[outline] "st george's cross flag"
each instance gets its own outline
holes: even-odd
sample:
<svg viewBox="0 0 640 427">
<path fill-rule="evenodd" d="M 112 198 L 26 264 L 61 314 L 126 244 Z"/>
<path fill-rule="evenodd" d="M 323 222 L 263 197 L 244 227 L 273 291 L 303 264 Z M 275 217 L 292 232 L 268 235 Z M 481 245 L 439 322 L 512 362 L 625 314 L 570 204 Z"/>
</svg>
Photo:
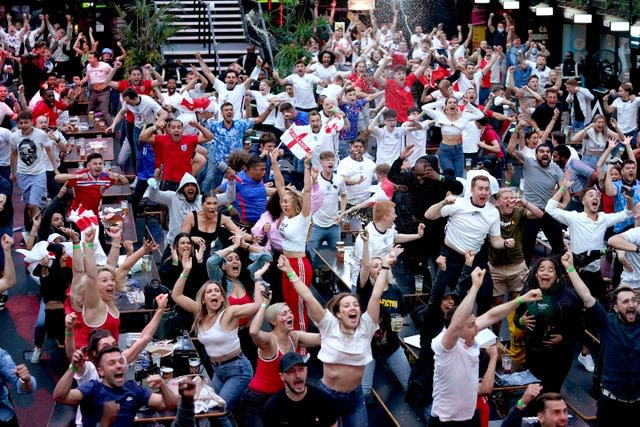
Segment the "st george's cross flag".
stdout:
<svg viewBox="0 0 640 427">
<path fill-rule="evenodd" d="M 292 125 L 284 132 L 280 139 L 281 143 L 287 146 L 294 156 L 303 161 L 311 152 L 318 143 L 317 139 L 313 138 L 305 138 L 310 132 L 309 126 L 300 126 Z"/>
</svg>

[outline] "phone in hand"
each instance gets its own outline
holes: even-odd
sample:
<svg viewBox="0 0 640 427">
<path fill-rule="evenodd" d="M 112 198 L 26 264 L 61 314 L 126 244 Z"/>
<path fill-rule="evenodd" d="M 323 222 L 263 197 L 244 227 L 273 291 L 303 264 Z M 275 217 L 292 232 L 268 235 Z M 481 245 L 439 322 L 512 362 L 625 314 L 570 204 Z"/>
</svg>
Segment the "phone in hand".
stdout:
<svg viewBox="0 0 640 427">
<path fill-rule="evenodd" d="M 635 191 L 632 187 L 627 186 L 623 186 L 622 188 L 623 192 L 623 195 L 628 196 L 632 198 L 634 197 Z"/>
</svg>

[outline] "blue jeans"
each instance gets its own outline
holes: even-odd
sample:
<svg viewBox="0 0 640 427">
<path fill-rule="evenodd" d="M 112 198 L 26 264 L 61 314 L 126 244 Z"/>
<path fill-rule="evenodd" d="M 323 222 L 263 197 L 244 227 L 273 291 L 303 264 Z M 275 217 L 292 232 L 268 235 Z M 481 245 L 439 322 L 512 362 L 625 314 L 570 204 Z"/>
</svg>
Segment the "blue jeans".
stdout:
<svg viewBox="0 0 640 427">
<path fill-rule="evenodd" d="M 273 395 L 256 391 L 249 388 L 243 398 L 243 408 L 244 426 L 259 427 L 263 427 L 263 419 L 264 407 L 266 403 Z"/>
<path fill-rule="evenodd" d="M 443 172 L 447 169 L 454 170 L 456 177 L 462 177 L 464 172 L 464 155 L 462 147 L 462 144 L 452 145 L 440 144 L 438 157 L 441 169 Z"/>
<path fill-rule="evenodd" d="M 585 126 L 585 124 L 584 120 L 582 121 L 578 121 L 574 120 L 572 123 L 572 133 L 574 134 L 582 130 Z"/>
<path fill-rule="evenodd" d="M 336 243 L 340 238 L 340 226 L 337 224 L 325 228 L 314 224 L 312 228 L 312 233 L 307 245 L 307 249 L 311 256 L 310 260 L 314 268 L 317 268 L 317 255 L 313 249 L 318 249 L 322 247 L 324 241 L 326 241 L 328 248 L 336 248 Z"/>
<path fill-rule="evenodd" d="M 387 357 L 382 359 L 394 374 L 400 383 L 404 393 L 407 392 L 409 377 L 411 372 L 411 368 L 402 347 L 398 347 L 396 351 Z M 376 358 L 375 358 L 366 365 L 362 381 L 362 386 L 364 395 L 367 396 L 371 393 L 376 365 Z"/>
<path fill-rule="evenodd" d="M 355 389 L 349 392 L 341 392 L 328 388 L 321 380 L 318 385 L 318 388 L 333 401 L 333 407 L 340 416 L 341 423 L 342 427 L 366 427 L 368 424 L 367 412 L 365 406 L 362 386 L 359 386 Z"/>
<path fill-rule="evenodd" d="M 204 178 L 201 187 L 202 195 L 210 192 L 219 186 L 224 178 L 224 174 L 218 169 L 217 164 L 213 157 L 213 153 L 210 152 L 206 169 L 205 177 Z"/>
<path fill-rule="evenodd" d="M 214 366 L 213 387 L 217 394 L 225 400 L 227 413 L 231 413 L 247 389 L 249 383 L 253 376 L 253 371 L 250 362 L 243 354 L 239 359 L 233 361 L 219 366 Z M 220 425 L 226 427 L 233 427 L 233 424 L 227 415 L 219 418 Z"/>
<path fill-rule="evenodd" d="M 599 160 L 600 156 L 593 155 L 585 153 L 582 158 L 581 160 L 585 163 L 587 164 L 595 170 L 597 165 L 597 161 Z"/>
<path fill-rule="evenodd" d="M 34 329 L 34 346 L 42 348 L 44 344 L 46 335 L 45 322 L 45 304 L 41 299 L 36 322 Z"/>
</svg>

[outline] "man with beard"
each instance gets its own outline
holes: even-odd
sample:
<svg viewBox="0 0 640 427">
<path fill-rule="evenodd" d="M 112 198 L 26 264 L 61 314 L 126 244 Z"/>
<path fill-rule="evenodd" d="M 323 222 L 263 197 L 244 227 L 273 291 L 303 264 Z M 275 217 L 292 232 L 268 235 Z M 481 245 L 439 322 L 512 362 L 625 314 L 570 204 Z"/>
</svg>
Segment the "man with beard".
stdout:
<svg viewBox="0 0 640 427">
<path fill-rule="evenodd" d="M 288 352 L 282 356 L 279 367 L 280 377 L 284 383 L 285 388 L 274 395 L 266 403 L 263 416 L 264 427 L 276 427 L 297 425 L 310 427 L 333 426 L 337 425 L 337 415 L 333 412 L 331 399 L 324 394 L 317 387 L 307 384 L 308 369 L 302 356 L 293 352 Z"/>
<path fill-rule="evenodd" d="M 43 99 L 38 102 L 32 110 L 32 114 L 34 118 L 34 122 L 39 117 L 43 116 L 47 117 L 49 126 L 53 127 L 57 126 L 58 115 L 68 108 L 68 104 L 61 101 L 55 101 L 55 93 L 53 88 L 44 90 Z"/>
<path fill-rule="evenodd" d="M 87 157 L 86 164 L 86 168 L 81 170 L 74 174 L 56 174 L 55 181 L 61 184 L 66 182 L 68 186 L 74 188 L 74 197 L 72 202 L 71 209 L 74 210 L 78 208 L 80 204 L 86 209 L 98 214 L 102 196 L 105 190 L 114 184 L 125 185 L 129 184 L 128 179 L 123 175 L 108 171 L 103 171 L 103 159 L 101 153 L 90 153 Z"/>
<path fill-rule="evenodd" d="M 527 157 L 520 151 L 516 150 L 515 144 L 508 144 L 507 151 L 524 163 L 523 169 L 524 185 L 524 199 L 543 210 L 547 202 L 552 196 L 556 187 L 563 178 L 563 172 L 557 164 L 551 162 L 551 155 L 550 148 L 543 142 L 538 145 L 535 150 L 535 159 Z M 549 214 L 545 213 L 541 218 L 527 221 L 523 242 L 523 249 L 525 262 L 529 265 L 534 251 L 538 231 L 542 228 L 552 248 L 553 254 L 560 254 L 563 249 L 562 229 L 560 224 L 552 218 Z"/>
<path fill-rule="evenodd" d="M 608 312 L 598 300 L 592 296 L 588 288 L 577 273 L 571 252 L 562 255 L 562 260 L 574 289 L 583 302 L 586 309 L 585 313 L 587 321 L 596 326 L 601 343 L 600 357 L 602 361 L 601 380 L 601 394 L 597 404 L 597 427 L 628 425 L 630 420 L 637 419 L 640 414 L 640 352 L 640 324 L 638 320 L 638 304 L 633 289 L 627 286 L 620 286 L 613 293 L 613 312 Z M 625 249 L 634 252 L 640 251 L 634 243 L 628 243 Z"/>
<path fill-rule="evenodd" d="M 213 139 L 211 132 L 197 121 L 190 121 L 189 125 L 195 128 L 199 131 L 199 135 L 184 135 L 184 128 L 183 124 L 180 120 L 172 119 L 166 126 L 164 122 L 160 122 L 146 128 L 140 134 L 140 141 L 148 143 L 153 146 L 154 150 L 156 165 L 163 165 L 163 181 L 162 190 L 177 190 L 180 181 L 185 173 L 192 173 L 192 159 L 195 155 L 196 145 L 205 143 Z M 165 128 L 168 127 L 168 132 L 161 134 L 153 134 L 157 131 Z"/>
<path fill-rule="evenodd" d="M 102 419 L 104 403 L 113 402 L 119 405 L 119 412 L 111 426 L 132 426 L 136 414 L 142 406 L 147 406 L 152 409 L 160 411 L 177 408 L 177 397 L 159 375 L 150 375 L 147 380 L 149 387 L 159 389 L 160 393 L 153 393 L 148 389 L 143 388 L 134 381 L 126 380 L 127 362 L 118 346 L 111 346 L 101 350 L 96 357 L 97 370 L 102 380 L 93 380 L 82 384 L 76 388 L 71 389 L 74 373 L 84 366 L 84 356 L 82 351 L 77 351 L 72 355 L 71 363 L 63 376 L 57 384 L 52 396 L 56 401 L 69 405 L 80 405 L 83 418 L 83 426 L 94 426 Z"/>
<path fill-rule="evenodd" d="M 441 218 L 448 217 L 448 221 L 445 231 L 445 238 L 439 254 L 446 258 L 446 269 L 439 272 L 434 285 L 433 295 L 442 295 L 441 288 L 445 287 L 452 288 L 457 282 L 465 261 L 465 251 L 470 250 L 475 254 L 479 253 L 488 235 L 490 244 L 495 248 L 514 248 L 516 241 L 512 238 L 505 239 L 501 236 L 499 212 L 488 200 L 490 196 L 490 182 L 488 177 L 484 175 L 477 175 L 471 181 L 471 198 L 458 198 L 452 195 L 447 195 L 442 201 L 431 206 L 424 215 L 427 220 L 435 220 Z M 461 297 L 462 291 L 456 291 Z"/>
<path fill-rule="evenodd" d="M 406 244 L 402 261 L 407 269 L 415 274 L 423 275 L 425 279 L 425 284 L 428 288 L 431 283 L 431 277 L 428 267 L 430 259 L 434 263 L 439 254 L 440 247 L 444 241 L 444 230 L 447 220 L 443 218 L 425 222 L 423 219 L 424 213 L 428 208 L 446 197 L 447 193 L 456 194 L 462 193 L 463 187 L 453 174 L 447 174 L 441 175 L 437 157 L 432 154 L 418 158 L 412 172 L 402 173 L 402 165 L 405 159 L 410 158 L 414 149 L 414 145 L 409 145 L 401 152 L 399 157 L 392 164 L 388 177 L 394 184 L 406 186 L 410 197 L 410 210 L 412 214 L 412 225 L 410 229 L 398 231 L 408 233 L 415 232 L 415 227 L 420 223 L 425 223 L 425 232 L 422 239 Z"/>
<path fill-rule="evenodd" d="M 600 260 L 602 248 L 606 246 L 604 240 L 607 229 L 622 221 L 632 219 L 633 199 L 629 194 L 624 195 L 626 202 L 625 209 L 616 213 L 608 213 L 599 212 L 601 201 L 601 193 L 594 187 L 587 187 L 582 194 L 583 212 L 561 210 L 558 205 L 563 194 L 569 187 L 571 183 L 566 176 L 561 183 L 560 188 L 546 204 L 545 211 L 555 219 L 568 227 L 568 231 L 571 237 L 571 247 L 575 255 L 575 265 L 581 278 L 589 289 L 590 293 L 598 299 L 601 303 L 606 304 L 607 285 L 604 280 L 600 271 Z M 593 372 L 595 366 L 588 347 L 584 346 L 582 352 L 577 359 L 589 372 Z"/>
<path fill-rule="evenodd" d="M 198 211 L 201 206 L 202 196 L 196 180 L 191 174 L 185 173 L 179 183 L 176 191 L 161 191 L 157 185 L 150 186 L 148 195 L 149 199 L 167 206 L 169 213 L 169 218 L 168 231 L 165 240 L 167 243 L 166 257 L 170 254 L 169 250 L 173 242 L 176 235 L 180 233 L 182 224 L 186 216 L 193 211 Z M 226 193 L 216 195 L 220 206 L 227 206 L 235 200 L 236 188 L 236 182 L 232 178 L 233 170 L 229 169 L 226 176 L 230 178 Z"/>
</svg>

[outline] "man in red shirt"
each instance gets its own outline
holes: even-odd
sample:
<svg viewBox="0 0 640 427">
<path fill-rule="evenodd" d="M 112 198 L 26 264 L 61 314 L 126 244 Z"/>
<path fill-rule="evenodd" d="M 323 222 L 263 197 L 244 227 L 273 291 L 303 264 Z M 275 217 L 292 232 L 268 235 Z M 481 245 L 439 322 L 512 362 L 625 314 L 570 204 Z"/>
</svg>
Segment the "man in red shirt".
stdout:
<svg viewBox="0 0 640 427">
<path fill-rule="evenodd" d="M 423 74 L 428 64 L 429 55 L 427 56 L 416 70 L 408 75 L 404 66 L 395 66 L 393 73 L 393 79 L 385 79 L 383 76 L 384 71 L 391 57 L 385 57 L 374 74 L 375 81 L 378 82 L 379 86 L 385 89 L 385 99 L 387 108 L 397 111 L 397 121 L 401 124 L 407 120 L 407 112 L 409 108 L 415 107 L 415 102 L 412 95 L 412 86 Z"/>
<path fill-rule="evenodd" d="M 49 89 L 45 89 L 42 99 L 37 102 L 32 112 L 34 125 L 36 123 L 36 119 L 41 116 L 47 117 L 48 119 L 49 126 L 56 127 L 59 113 L 67 109 L 69 104 L 55 100 L 55 94 L 53 88 Z"/>
<path fill-rule="evenodd" d="M 122 66 L 122 62 L 116 61 L 111 72 L 106 78 L 105 83 L 110 87 L 122 94 L 126 89 L 130 87 L 136 90 L 139 95 L 146 95 L 151 96 L 154 88 L 161 88 L 164 82 L 163 78 L 149 63 L 143 67 L 156 78 L 153 80 L 143 79 L 143 72 L 141 67 L 135 66 L 129 70 L 129 80 L 112 81 L 113 77 Z M 137 144 L 134 144 L 134 118 L 132 112 L 127 112 L 125 116 L 125 127 L 126 135 L 130 145 L 132 161 L 134 172 L 136 168 L 137 154 Z"/>
<path fill-rule="evenodd" d="M 80 204 L 87 210 L 92 210 L 97 216 L 103 192 L 113 184 L 128 185 L 128 179 L 123 175 L 103 170 L 103 159 L 101 153 L 92 153 L 87 156 L 87 168 L 81 170 L 74 174 L 59 174 L 55 176 L 56 183 L 67 183 L 68 187 L 74 188 L 74 196 L 71 207 L 72 210 L 77 209 Z"/>
<path fill-rule="evenodd" d="M 162 190 L 166 190 L 177 191 L 180 181 L 185 173 L 192 173 L 192 167 L 191 162 L 197 144 L 207 142 L 213 140 L 213 135 L 210 130 L 203 126 L 198 121 L 190 121 L 189 125 L 197 129 L 200 133 L 197 135 L 183 135 L 183 124 L 180 120 L 174 119 L 165 124 L 164 122 L 158 122 L 152 126 L 145 128 L 139 136 L 139 140 L 151 144 L 154 150 L 156 167 L 163 166 L 163 179 Z M 162 129 L 169 130 L 164 134 L 153 134 L 157 131 Z"/>
</svg>

